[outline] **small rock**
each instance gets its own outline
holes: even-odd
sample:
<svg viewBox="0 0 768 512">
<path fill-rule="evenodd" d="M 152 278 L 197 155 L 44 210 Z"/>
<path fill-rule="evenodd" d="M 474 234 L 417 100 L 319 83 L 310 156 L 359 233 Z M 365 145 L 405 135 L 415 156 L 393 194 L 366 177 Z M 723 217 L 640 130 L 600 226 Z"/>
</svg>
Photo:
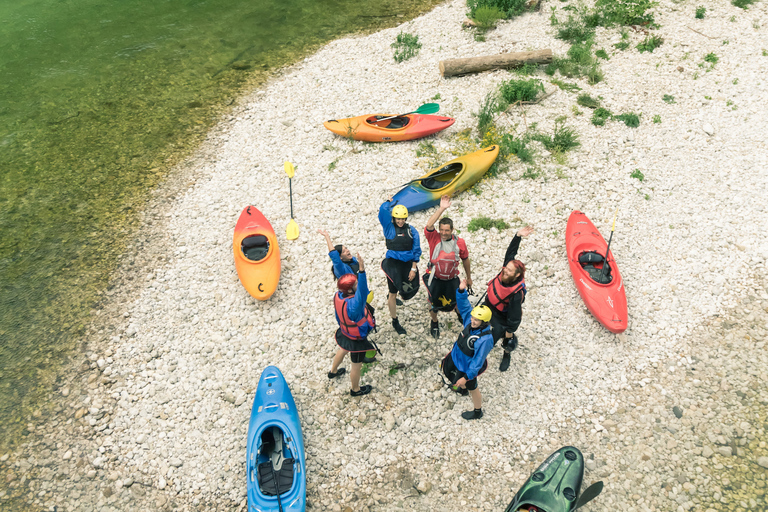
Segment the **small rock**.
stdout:
<svg viewBox="0 0 768 512">
<path fill-rule="evenodd" d="M 104 497 L 109 498 L 113 493 L 114 492 L 111 486 L 106 486 L 101 491 L 104 496 Z"/>
<path fill-rule="evenodd" d="M 176 458 L 171 458 L 169 461 L 169 465 L 174 467 L 176 468 L 181 467 L 183 463 L 180 459 Z"/>
<path fill-rule="evenodd" d="M 234 404 L 235 400 L 235 397 L 233 393 L 229 391 L 225 391 L 227 392 L 224 392 L 222 398 L 226 401 Z"/>
<path fill-rule="evenodd" d="M 768 457 L 764 456 L 757 458 L 757 464 L 761 466 L 761 467 L 768 468 Z"/>
<path fill-rule="evenodd" d="M 674 406 L 672 410 L 676 418 L 680 419 L 683 415 L 683 410 L 682 408 L 678 406 Z"/>
<path fill-rule="evenodd" d="M 706 446 L 702 449 L 702 456 L 709 458 L 714 454 L 714 452 L 710 447 Z"/>
<path fill-rule="evenodd" d="M 705 123 L 702 127 L 703 131 L 706 133 L 710 136 L 712 136 L 714 133 L 714 129 L 712 125 L 708 123 Z"/>
<path fill-rule="evenodd" d="M 161 476 L 159 479 L 158 484 L 158 489 L 165 489 L 167 483 L 165 478 Z"/>
<path fill-rule="evenodd" d="M 594 471 L 596 468 L 596 462 L 592 459 L 587 459 L 585 462 L 585 464 L 586 468 L 590 471 Z"/>
<path fill-rule="evenodd" d="M 729 446 L 722 446 L 717 448 L 717 450 L 721 455 L 729 457 L 733 455 L 733 449 Z"/>
<path fill-rule="evenodd" d="M 65 452 L 62 457 L 63 460 L 69 460 L 72 456 L 72 452 L 73 451 L 69 450 Z"/>
</svg>

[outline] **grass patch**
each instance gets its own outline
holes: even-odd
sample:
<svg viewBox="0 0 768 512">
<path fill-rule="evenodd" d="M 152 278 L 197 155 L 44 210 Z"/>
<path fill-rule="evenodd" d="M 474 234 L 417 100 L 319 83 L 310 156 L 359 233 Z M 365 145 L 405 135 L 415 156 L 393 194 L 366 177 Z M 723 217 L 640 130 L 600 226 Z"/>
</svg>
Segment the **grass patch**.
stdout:
<svg viewBox="0 0 768 512">
<path fill-rule="evenodd" d="M 498 92 L 494 90 L 488 93 L 484 99 L 479 111 L 476 115 L 478 122 L 477 128 L 480 138 L 483 139 L 491 127 L 494 126 L 494 115 L 506 106 L 503 106 Z"/>
<path fill-rule="evenodd" d="M 421 47 L 423 46 L 419 43 L 417 35 L 402 32 L 397 35 L 395 42 L 391 44 L 391 47 L 395 49 L 394 60 L 399 63 L 414 57 L 418 54 Z"/>
<path fill-rule="evenodd" d="M 674 96 L 668 94 L 664 94 L 662 98 L 662 100 L 666 103 L 671 104 L 676 103 L 675 98 Z"/>
<path fill-rule="evenodd" d="M 415 152 L 417 157 L 425 159 L 430 169 L 438 167 L 441 164 L 442 160 L 438 150 L 431 141 L 420 141 Z"/>
<path fill-rule="evenodd" d="M 582 90 L 577 84 L 573 83 L 566 82 L 556 79 L 551 79 L 550 82 L 558 87 L 562 90 L 569 92 L 574 92 Z"/>
<path fill-rule="evenodd" d="M 590 16 L 590 22 L 607 28 L 615 26 L 629 26 L 631 25 L 654 26 L 654 21 L 653 13 L 648 12 L 659 4 L 651 0 L 596 0 L 595 7 Z"/>
<path fill-rule="evenodd" d="M 513 155 L 521 161 L 525 163 L 533 163 L 534 155 L 530 148 L 527 147 L 528 140 L 524 137 L 518 138 L 509 133 L 505 133 L 501 138 L 499 145 L 501 154 L 503 158 L 508 158 Z"/>
<path fill-rule="evenodd" d="M 530 63 L 526 63 L 521 66 L 511 69 L 510 72 L 517 75 L 522 76 L 528 76 L 533 74 L 537 72 L 539 68 L 539 64 Z"/>
<path fill-rule="evenodd" d="M 654 115 L 652 121 L 653 119 L 653 123 L 658 124 L 659 124 L 662 122 L 661 117 L 660 115 Z"/>
<path fill-rule="evenodd" d="M 573 128 L 565 126 L 563 117 L 559 117 L 555 122 L 555 128 L 552 135 L 539 133 L 535 133 L 530 136 L 531 140 L 535 140 L 541 142 L 547 150 L 554 154 L 559 154 L 564 153 L 581 145 L 578 134 Z"/>
<path fill-rule="evenodd" d="M 490 230 L 488 229 L 494 228 L 501 230 L 506 229 L 510 227 L 504 220 L 500 219 L 492 219 L 486 216 L 483 216 L 472 219 L 469 223 L 467 229 L 471 232 L 475 232 L 481 229 Z"/>
<path fill-rule="evenodd" d="M 710 63 L 714 65 L 715 64 L 719 61 L 719 59 L 716 54 L 712 53 L 708 53 L 704 58 L 704 61 Z"/>
<path fill-rule="evenodd" d="M 623 121 L 626 126 L 635 128 L 638 127 L 640 123 L 640 119 L 638 115 L 630 112 L 631 113 L 626 113 L 613 116 L 613 119 L 619 121 Z"/>
<path fill-rule="evenodd" d="M 596 126 L 603 126 L 607 120 L 612 117 L 612 113 L 608 110 L 604 108 L 600 107 L 595 110 L 591 119 L 592 124 Z"/>
<path fill-rule="evenodd" d="M 600 69 L 596 59 L 592 55 L 591 50 L 593 42 L 589 40 L 585 42 L 573 44 L 567 53 L 567 57 L 562 57 L 554 58 L 552 62 L 545 67 L 545 73 L 551 76 L 558 70 L 562 75 L 570 78 L 575 77 L 586 77 L 591 85 L 600 82 L 605 77 Z"/>
<path fill-rule="evenodd" d="M 600 104 L 599 100 L 593 98 L 587 94 L 580 94 L 577 99 L 577 103 L 582 106 L 593 109 L 598 108 Z"/>
<path fill-rule="evenodd" d="M 609 60 L 609 57 L 607 53 L 604 49 L 600 49 L 595 52 L 595 56 L 604 60 Z"/>
<path fill-rule="evenodd" d="M 657 48 L 663 44 L 663 38 L 654 34 L 653 36 L 648 36 L 640 43 L 636 47 L 640 53 L 647 52 L 653 52 Z"/>
<path fill-rule="evenodd" d="M 732 0 L 732 5 L 746 10 L 749 6 L 753 4 L 757 0 Z"/>
<path fill-rule="evenodd" d="M 535 167 L 530 166 L 529 165 L 521 176 L 521 179 L 529 179 L 534 180 L 539 178 L 542 174 L 540 169 Z"/>
<path fill-rule="evenodd" d="M 513 104 L 519 101 L 534 101 L 539 94 L 544 92 L 544 87 L 541 80 L 535 79 L 524 80 L 518 79 L 514 79 L 502 83 L 499 89 L 500 97 L 508 104 Z"/>
<path fill-rule="evenodd" d="M 527 11 L 526 0 L 467 0 L 467 6 L 470 8 L 469 17 L 475 19 L 477 11 L 483 8 L 495 8 L 500 12 L 503 19 L 510 19 L 520 15 Z"/>
<path fill-rule="evenodd" d="M 695 13 L 695 18 L 698 19 L 703 19 L 705 16 L 706 12 L 706 8 L 702 6 L 700 6 L 696 8 Z"/>
<path fill-rule="evenodd" d="M 504 16 L 504 14 L 498 7 L 489 5 L 481 5 L 475 10 L 472 18 L 477 25 L 477 29 L 482 32 L 495 28 L 497 24 Z"/>
<path fill-rule="evenodd" d="M 631 174 L 630 172 L 630 177 L 637 179 L 642 182 L 642 180 L 643 182 L 645 177 L 644 175 L 639 169 L 635 169 Z"/>
<path fill-rule="evenodd" d="M 569 16 L 568 20 L 557 26 L 559 26 L 556 37 L 562 40 L 567 41 L 573 44 L 586 42 L 592 40 L 595 34 L 595 28 L 587 25 L 582 17 Z"/>
</svg>

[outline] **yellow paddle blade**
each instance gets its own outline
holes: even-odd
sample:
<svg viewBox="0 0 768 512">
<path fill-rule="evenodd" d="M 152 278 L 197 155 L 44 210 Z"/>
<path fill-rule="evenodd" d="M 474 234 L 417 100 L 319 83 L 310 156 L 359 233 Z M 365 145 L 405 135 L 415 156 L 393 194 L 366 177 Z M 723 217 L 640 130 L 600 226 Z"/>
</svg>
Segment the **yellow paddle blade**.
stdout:
<svg viewBox="0 0 768 512">
<path fill-rule="evenodd" d="M 613 221 L 613 223 L 611 231 L 613 232 L 615 229 L 616 220 L 618 212 L 618 207 L 617 207 Z"/>
<path fill-rule="evenodd" d="M 284 162 L 284 167 L 285 171 L 289 178 L 293 178 L 295 171 L 295 169 L 292 163 L 288 161 Z"/>
<path fill-rule="evenodd" d="M 286 229 L 286 236 L 288 240 L 294 240 L 298 238 L 299 234 L 299 227 L 295 220 L 291 219 Z"/>
<path fill-rule="evenodd" d="M 374 297 L 374 295 L 373 291 L 369 291 L 366 302 L 369 304 L 371 303 Z"/>
</svg>

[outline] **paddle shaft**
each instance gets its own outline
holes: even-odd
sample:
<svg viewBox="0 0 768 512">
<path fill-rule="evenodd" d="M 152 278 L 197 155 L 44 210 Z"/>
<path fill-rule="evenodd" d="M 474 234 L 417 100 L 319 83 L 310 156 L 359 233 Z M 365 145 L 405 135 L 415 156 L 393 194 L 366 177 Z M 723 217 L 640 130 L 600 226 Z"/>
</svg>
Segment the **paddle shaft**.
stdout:
<svg viewBox="0 0 768 512">
<path fill-rule="evenodd" d="M 618 211 L 618 207 L 615 215 L 612 227 L 611 233 L 605 254 L 604 263 L 602 271 L 602 276 L 604 277 L 608 268 L 608 256 L 613 235 L 615 228 L 616 219 Z"/>
<path fill-rule="evenodd" d="M 420 107 L 415 111 L 388 117 L 376 120 L 372 124 L 402 116 L 413 114 L 433 114 L 439 111 L 439 104 L 435 103 L 427 103 Z"/>
<path fill-rule="evenodd" d="M 274 468 L 274 464 L 270 461 L 271 466 L 272 470 L 274 486 L 279 508 L 279 512 L 283 512 L 282 504 L 278 485 L 277 475 Z"/>
<path fill-rule="evenodd" d="M 292 178 L 289 177 L 289 191 L 290 203 L 291 219 L 293 219 L 293 214 L 292 195 Z"/>
</svg>

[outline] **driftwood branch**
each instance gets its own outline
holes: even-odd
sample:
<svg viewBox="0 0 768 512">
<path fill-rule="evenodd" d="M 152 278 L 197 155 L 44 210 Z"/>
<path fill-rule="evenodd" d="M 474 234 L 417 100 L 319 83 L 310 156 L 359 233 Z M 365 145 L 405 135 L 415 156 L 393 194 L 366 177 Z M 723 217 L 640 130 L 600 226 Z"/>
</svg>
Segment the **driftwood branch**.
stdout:
<svg viewBox="0 0 768 512">
<path fill-rule="evenodd" d="M 716 39 L 715 37 L 711 37 L 696 30 L 690 27 L 686 26 L 686 28 L 688 28 L 694 32 L 698 33 L 697 34 L 701 35 L 710 39 Z"/>
<path fill-rule="evenodd" d="M 551 49 L 546 49 L 537 51 L 521 52 L 514 52 L 495 55 L 474 57 L 457 59 L 451 59 L 440 61 L 439 66 L 440 72 L 443 77 L 453 76 L 498 69 L 507 69 L 521 66 L 528 63 L 545 64 L 552 62 L 553 57 Z"/>
</svg>

